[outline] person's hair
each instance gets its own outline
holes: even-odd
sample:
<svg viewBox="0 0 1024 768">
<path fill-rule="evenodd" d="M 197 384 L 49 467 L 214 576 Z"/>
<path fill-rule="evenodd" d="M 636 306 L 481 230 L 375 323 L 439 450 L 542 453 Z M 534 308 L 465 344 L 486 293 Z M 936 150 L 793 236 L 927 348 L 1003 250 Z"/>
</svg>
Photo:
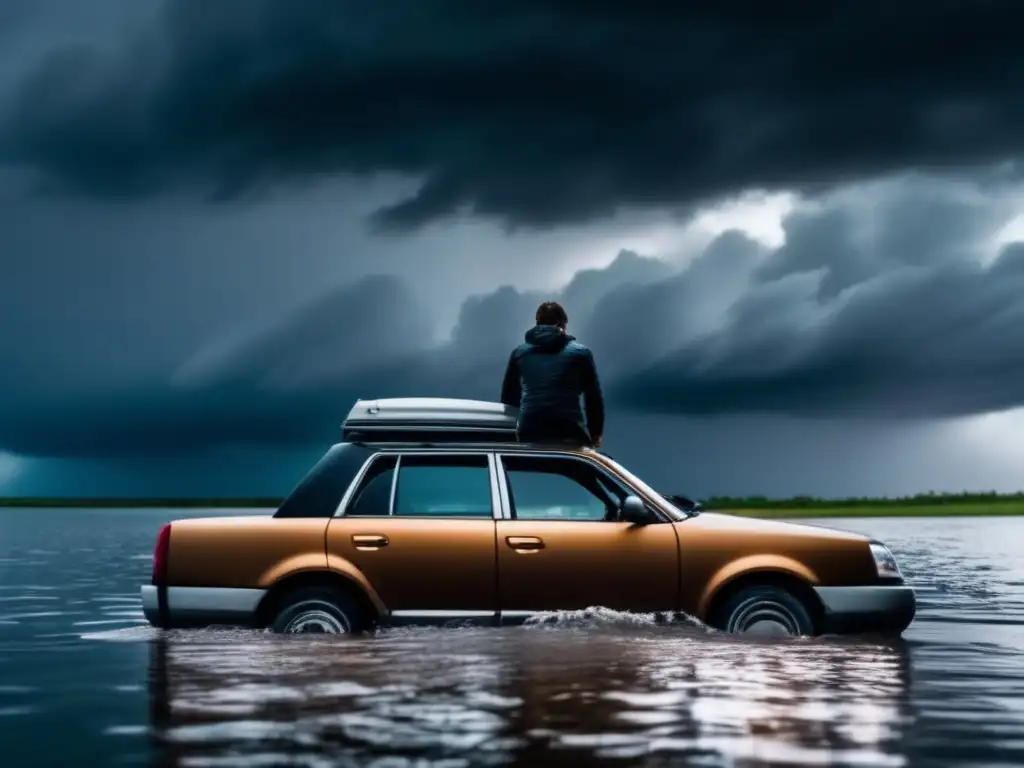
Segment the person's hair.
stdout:
<svg viewBox="0 0 1024 768">
<path fill-rule="evenodd" d="M 566 328 L 568 321 L 568 317 L 566 312 L 560 304 L 554 301 L 546 301 L 539 306 L 536 312 L 536 325 L 551 325 Z"/>
</svg>

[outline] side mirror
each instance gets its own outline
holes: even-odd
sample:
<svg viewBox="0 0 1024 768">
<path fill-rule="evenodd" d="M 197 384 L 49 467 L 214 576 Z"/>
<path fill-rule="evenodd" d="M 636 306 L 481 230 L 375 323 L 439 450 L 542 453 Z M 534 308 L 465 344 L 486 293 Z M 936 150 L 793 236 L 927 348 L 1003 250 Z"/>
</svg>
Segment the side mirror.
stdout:
<svg viewBox="0 0 1024 768">
<path fill-rule="evenodd" d="M 650 522 L 650 516 L 645 504 L 637 495 L 628 495 L 623 501 L 621 509 L 621 521 L 642 525 Z"/>
</svg>

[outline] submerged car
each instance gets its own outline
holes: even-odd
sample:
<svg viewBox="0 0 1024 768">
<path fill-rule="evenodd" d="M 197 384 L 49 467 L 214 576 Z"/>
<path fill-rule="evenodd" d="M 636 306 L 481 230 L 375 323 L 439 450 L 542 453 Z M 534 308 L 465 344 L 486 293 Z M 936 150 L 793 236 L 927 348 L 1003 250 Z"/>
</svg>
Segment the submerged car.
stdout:
<svg viewBox="0 0 1024 768">
<path fill-rule="evenodd" d="M 272 515 L 195 518 L 172 521 L 158 532 L 150 583 L 141 587 L 144 616 L 161 628 L 234 625 L 268 628 L 280 633 L 348 633 L 404 623 L 510 625 L 544 613 L 600 606 L 620 611 L 688 615 L 726 632 L 804 635 L 864 633 L 899 635 L 915 617 L 915 595 L 888 549 L 878 541 L 850 532 L 708 512 L 657 492 L 608 455 L 592 449 L 515 442 L 516 411 L 495 402 L 404 397 L 356 402 L 341 428 L 343 441 L 331 447 Z"/>
</svg>

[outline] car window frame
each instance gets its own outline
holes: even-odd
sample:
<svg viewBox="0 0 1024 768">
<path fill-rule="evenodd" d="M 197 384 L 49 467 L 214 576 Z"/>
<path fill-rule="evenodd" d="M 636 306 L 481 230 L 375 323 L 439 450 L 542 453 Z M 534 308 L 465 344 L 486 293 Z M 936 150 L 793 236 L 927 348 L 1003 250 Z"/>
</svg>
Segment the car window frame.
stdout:
<svg viewBox="0 0 1024 768">
<path fill-rule="evenodd" d="M 399 457 L 393 454 L 383 454 L 378 452 L 371 455 L 363 465 L 347 490 L 343 505 L 338 505 L 344 512 L 344 516 L 360 519 L 377 519 L 389 517 L 393 514 L 391 510 L 393 504 L 395 481 L 399 464 Z M 367 478 L 376 461 L 395 458 L 393 466 L 385 470 L 392 472 L 390 493 L 388 503 L 388 511 L 384 514 L 349 514 L 349 509 L 357 504 L 367 484 Z"/>
<path fill-rule="evenodd" d="M 501 517 L 501 501 L 497 482 L 496 459 L 493 451 L 466 449 L 436 450 L 397 449 L 377 450 L 368 458 L 351 483 L 338 507 L 335 517 L 365 520 L 374 519 L 431 520 L 495 521 Z M 461 457 L 483 457 L 486 461 L 491 503 L 491 516 L 474 515 L 394 515 L 394 509 L 396 492 L 403 456 L 412 457 L 436 456 Z M 392 484 L 387 515 L 350 515 L 349 509 L 362 487 L 365 478 L 375 460 L 393 456 L 397 458 L 393 471 Z"/>
<path fill-rule="evenodd" d="M 610 485 L 622 488 L 626 491 L 626 495 L 634 495 L 641 499 L 654 517 L 652 524 L 665 522 L 664 516 L 647 501 L 644 496 L 631 486 L 605 469 L 602 465 L 586 456 L 573 453 L 554 451 L 506 451 L 495 451 L 494 460 L 502 506 L 502 519 L 507 521 L 529 523 L 546 522 L 550 520 L 520 520 L 513 516 L 512 503 L 507 472 L 502 460 L 504 456 L 540 459 L 554 459 L 579 462 L 595 472 L 602 481 Z M 552 518 L 550 522 L 591 523 L 619 524 L 623 521 L 615 521 L 591 519 L 568 519 Z"/>
<path fill-rule="evenodd" d="M 551 521 L 560 522 L 616 522 L 608 518 L 609 507 L 615 504 L 615 494 L 605 487 L 608 483 L 607 476 L 602 477 L 600 472 L 593 472 L 593 479 L 600 489 L 600 493 L 596 493 L 572 474 L 560 472 L 548 473 L 526 469 L 526 473 L 534 472 L 538 474 L 558 474 L 568 481 L 577 485 L 586 493 L 601 503 L 604 512 L 600 518 L 581 517 L 577 518 L 554 517 L 550 518 L 519 518 L 515 508 L 513 488 L 506 460 L 515 461 L 536 461 L 540 463 L 548 462 L 565 464 L 567 469 L 578 472 L 593 468 L 574 466 L 569 462 L 578 462 L 570 455 L 553 455 L 545 456 L 504 454 L 500 458 L 502 475 L 508 491 L 508 502 L 510 519 L 514 521 L 531 522 Z M 624 498 L 630 491 L 615 481 L 614 486 L 619 488 Z"/>
<path fill-rule="evenodd" d="M 659 522 L 679 523 L 691 519 L 694 515 L 687 514 L 670 503 L 659 493 L 652 488 L 638 476 L 608 454 L 592 449 L 585 449 L 602 458 L 590 460 L 603 467 L 623 484 L 631 488 L 636 495 L 644 501 L 649 510 L 653 512 Z"/>
</svg>

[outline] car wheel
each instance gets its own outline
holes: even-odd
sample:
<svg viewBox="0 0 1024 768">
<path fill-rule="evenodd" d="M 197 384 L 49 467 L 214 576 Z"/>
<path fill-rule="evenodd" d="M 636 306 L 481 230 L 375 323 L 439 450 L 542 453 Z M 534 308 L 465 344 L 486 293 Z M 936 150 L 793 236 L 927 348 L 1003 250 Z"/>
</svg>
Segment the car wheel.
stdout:
<svg viewBox="0 0 1024 768">
<path fill-rule="evenodd" d="M 770 637 L 811 635 L 814 631 L 813 622 L 807 609 L 801 600 L 785 589 L 770 585 L 758 585 L 743 588 L 727 600 L 719 613 L 719 620 L 715 623 L 720 629 L 733 634 Z"/>
<path fill-rule="evenodd" d="M 311 587 L 298 590 L 285 598 L 271 624 L 272 630 L 277 633 L 286 634 L 351 634 L 358 626 L 359 609 L 355 602 L 341 591 L 324 587 Z"/>
</svg>

